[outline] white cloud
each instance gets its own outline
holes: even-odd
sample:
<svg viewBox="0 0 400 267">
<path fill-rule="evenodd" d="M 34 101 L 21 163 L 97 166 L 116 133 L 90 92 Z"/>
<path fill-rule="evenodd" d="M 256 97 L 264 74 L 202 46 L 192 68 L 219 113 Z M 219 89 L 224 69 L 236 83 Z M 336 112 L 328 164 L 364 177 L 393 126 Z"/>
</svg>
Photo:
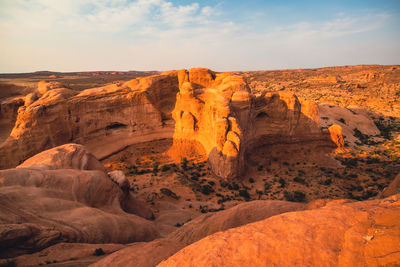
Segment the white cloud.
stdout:
<svg viewBox="0 0 400 267">
<path fill-rule="evenodd" d="M 389 58 L 384 53 L 391 54 L 396 47 L 393 43 L 390 50 L 385 51 L 383 41 L 379 44 L 368 45 L 364 37 L 362 45 L 358 36 L 383 28 L 391 18 L 388 14 L 365 14 L 361 16 L 352 16 L 344 13 L 338 14 L 334 20 L 315 22 L 305 21 L 274 28 L 269 24 L 262 29 L 248 24 L 235 22 L 234 18 L 223 19 L 224 11 L 221 5 L 213 6 L 202 5 L 201 1 L 178 5 L 166 0 L 0 0 L 0 30 L 2 34 L 0 45 L 0 72 L 46 69 L 65 71 L 84 70 L 172 69 L 200 66 L 214 68 L 218 70 L 257 69 L 344 64 L 352 64 L 346 59 L 363 60 L 367 56 L 376 63 L 381 63 L 378 58 Z M 257 16 L 258 25 L 262 24 L 263 16 Z M 364 63 L 356 60 L 353 64 Z M 346 38 L 352 43 L 342 41 Z"/>
<path fill-rule="evenodd" d="M 3 0 L 2 4 L 3 10 L 7 10 L 7 14 L 0 14 L 0 26 L 9 30 L 29 31 L 42 30 L 55 30 L 59 32 L 123 32 L 135 27 L 134 30 L 151 26 L 165 29 L 188 26 L 188 24 L 195 25 L 202 25 L 209 22 L 213 12 L 213 8 L 209 6 L 200 7 L 199 3 L 194 3 L 186 5 L 175 5 L 171 2 L 164 0 L 138 0 L 134 1 L 122 0 L 113 1 L 109 0 L 29 0 Z"/>
</svg>

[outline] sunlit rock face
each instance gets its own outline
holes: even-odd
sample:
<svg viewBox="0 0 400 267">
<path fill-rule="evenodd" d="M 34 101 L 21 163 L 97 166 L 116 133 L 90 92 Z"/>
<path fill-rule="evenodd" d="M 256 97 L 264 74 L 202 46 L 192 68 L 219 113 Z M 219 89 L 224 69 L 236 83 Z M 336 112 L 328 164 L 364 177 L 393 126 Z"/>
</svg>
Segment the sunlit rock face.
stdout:
<svg viewBox="0 0 400 267">
<path fill-rule="evenodd" d="M 77 243 L 126 243 L 138 241 L 150 241 L 160 236 L 153 222 L 146 220 L 152 217 L 151 210 L 145 205 L 133 199 L 125 184 L 116 182 L 115 176 L 106 174 L 101 163 L 81 145 L 75 144 L 67 144 L 42 152 L 27 160 L 22 164 L 12 169 L 0 170 L 0 235 L 0 257 L 31 253 L 61 242 Z"/>
<path fill-rule="evenodd" d="M 400 260 L 400 256 L 398 251 L 400 240 L 399 230 L 400 224 L 400 194 L 384 199 L 356 202 L 351 202 L 343 200 L 329 201 L 322 207 L 303 211 L 297 211 L 285 213 L 268 218 L 264 220 L 210 235 L 184 248 L 171 257 L 157 265 L 161 267 L 170 266 L 307 266 L 321 265 L 332 266 L 396 266 Z"/>
<path fill-rule="evenodd" d="M 172 117 L 176 120 L 172 153 L 179 156 L 189 156 L 193 154 L 205 153 L 215 174 L 224 179 L 234 178 L 244 170 L 245 154 L 260 146 L 275 143 L 284 143 L 314 141 L 321 141 L 327 145 L 333 146 L 327 131 L 322 131 L 318 123 L 319 115 L 318 106 L 313 102 L 300 103 L 295 95 L 286 93 L 273 93 L 258 95 L 252 95 L 248 86 L 241 76 L 234 75 L 227 73 L 218 74 L 206 69 L 193 69 L 188 71 L 184 70 L 178 72 L 180 90 L 176 98 L 175 108 L 172 113 Z"/>
<path fill-rule="evenodd" d="M 26 98 L 26 105 L 19 108 L 16 122 L 10 136 L 0 145 L 0 168 L 14 167 L 29 157 L 43 150 L 70 142 L 84 144 L 96 157 L 100 159 L 133 143 L 165 138 L 171 138 L 173 133 L 173 123 L 170 117 L 171 111 L 175 102 L 175 95 L 178 90 L 178 84 L 176 75 L 161 75 L 132 80 L 122 84 L 114 84 L 99 88 L 90 89 L 79 92 L 51 84 L 40 83 L 36 94 L 38 98 Z"/>
<path fill-rule="evenodd" d="M 32 155 L 49 148 L 71 142 L 84 144 L 97 158 L 101 159 L 132 144 L 165 138 L 173 138 L 173 144 L 169 151 L 169 155 L 177 160 L 186 157 L 199 156 L 208 159 L 214 173 L 224 179 L 231 179 L 241 174 L 245 167 L 245 155 L 260 146 L 276 143 L 287 143 L 317 141 L 328 146 L 334 145 L 329 130 L 322 130 L 318 122 L 319 116 L 319 107 L 313 102 L 305 101 L 301 103 L 295 95 L 288 93 L 274 93 L 252 94 L 246 81 L 241 76 L 230 73 L 216 73 L 208 69 L 192 69 L 166 72 L 159 75 L 135 79 L 127 82 L 77 92 L 64 87 L 58 83 L 39 82 L 38 90 L 25 98 L 25 104 L 19 108 L 16 123 L 9 137 L 0 147 L 0 168 L 14 167 Z M 340 137 L 336 133 L 334 141 L 340 145 Z"/>
</svg>

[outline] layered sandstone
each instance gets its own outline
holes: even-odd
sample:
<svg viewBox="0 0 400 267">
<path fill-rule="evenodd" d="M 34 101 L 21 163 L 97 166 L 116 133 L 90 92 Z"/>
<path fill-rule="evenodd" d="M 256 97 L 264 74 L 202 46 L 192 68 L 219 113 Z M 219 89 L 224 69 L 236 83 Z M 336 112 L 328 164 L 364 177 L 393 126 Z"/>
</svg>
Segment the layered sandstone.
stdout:
<svg viewBox="0 0 400 267">
<path fill-rule="evenodd" d="M 208 159 L 214 173 L 220 177 L 227 179 L 235 177 L 244 170 L 245 154 L 259 146 L 275 143 L 289 143 L 313 141 L 320 142 L 324 145 L 332 146 L 328 131 L 322 130 L 318 122 L 319 118 L 318 106 L 314 103 L 306 101 L 301 103 L 295 95 L 288 93 L 275 93 L 252 95 L 248 86 L 244 79 L 240 76 L 227 73 L 218 74 L 204 69 L 195 69 L 187 71 L 183 70 L 178 73 L 180 88 L 172 115 L 176 123 L 175 128 L 172 154 L 180 156 L 195 154 L 205 154 Z"/>
<path fill-rule="evenodd" d="M 52 84 L 40 83 L 37 93 L 38 99 L 30 96 L 26 98 L 26 105 L 19 108 L 16 123 L 9 137 L 0 147 L 0 164 L 1 168 L 14 167 L 29 157 L 39 152 L 49 148 L 71 142 L 84 144 L 97 158 L 101 158 L 121 149 L 130 144 L 140 142 L 172 136 L 173 130 L 170 114 L 173 107 L 178 86 L 176 75 L 162 75 L 136 79 L 119 85 L 115 84 L 99 88 L 90 89 L 80 92 L 61 87 L 59 84 Z"/>
<path fill-rule="evenodd" d="M 152 222 L 141 217 L 146 215 L 146 206 L 142 206 L 130 196 L 129 191 L 123 190 L 106 175 L 100 163 L 96 160 L 81 145 L 69 144 L 43 152 L 14 169 L 0 170 L 0 256 L 2 257 L 34 252 L 55 244 L 61 242 L 98 243 L 125 243 L 137 241 L 149 241 L 159 236 L 158 232 Z"/>
<path fill-rule="evenodd" d="M 221 178 L 230 179 L 243 172 L 245 165 L 245 155 L 260 146 L 276 143 L 319 142 L 324 146 L 335 146 L 331 140 L 329 131 L 322 129 L 319 120 L 319 108 L 314 102 L 306 101 L 301 102 L 293 93 L 274 93 L 252 94 L 246 81 L 241 76 L 228 73 L 216 73 L 206 69 L 193 69 L 167 72 L 158 75 L 136 79 L 123 83 L 77 92 L 64 87 L 58 83 L 40 82 L 36 93 L 25 97 L 25 105 L 19 108 L 17 120 L 9 137 L 0 147 L 0 167 L 14 167 L 27 158 L 45 149 L 71 142 L 83 144 L 98 158 L 103 158 L 122 149 L 130 144 L 165 138 L 173 138 L 173 144 L 169 154 L 178 160 L 186 156 L 201 155 L 208 159 L 214 173 Z"/>
</svg>

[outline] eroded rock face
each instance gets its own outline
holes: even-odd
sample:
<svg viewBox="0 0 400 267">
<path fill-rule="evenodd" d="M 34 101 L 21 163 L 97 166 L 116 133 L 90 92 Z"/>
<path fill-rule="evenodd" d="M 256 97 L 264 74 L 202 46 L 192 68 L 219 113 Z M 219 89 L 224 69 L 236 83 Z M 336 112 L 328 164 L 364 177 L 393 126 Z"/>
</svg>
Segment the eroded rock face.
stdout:
<svg viewBox="0 0 400 267">
<path fill-rule="evenodd" d="M 151 242 L 135 244 L 117 252 L 92 265 L 93 267 L 108 266 L 132 266 L 151 267 L 156 265 L 186 246 L 216 232 L 222 231 L 257 221 L 286 212 L 302 210 L 306 208 L 305 204 L 281 201 L 267 200 L 269 201 L 255 201 L 244 203 L 232 208 L 214 214 L 210 213 L 201 216 L 186 224 L 164 238 L 155 240 Z"/>
<path fill-rule="evenodd" d="M 46 149 L 71 142 L 83 144 L 98 158 L 102 158 L 133 143 L 163 138 L 171 138 L 173 133 L 173 123 L 171 123 L 171 111 L 175 102 L 175 95 L 178 90 L 178 80 L 176 75 L 160 75 L 132 80 L 120 85 L 115 84 L 99 88 L 90 89 L 79 92 L 64 88 L 59 84 L 41 82 L 37 92 L 26 99 L 25 106 L 21 106 L 18 111 L 17 121 L 9 137 L 0 147 L 0 168 L 14 167 L 29 157 Z"/>
<path fill-rule="evenodd" d="M 122 84 L 118 84 L 76 92 L 64 87 L 60 84 L 41 82 L 36 93 L 26 97 L 25 105 L 19 108 L 16 124 L 9 137 L 0 147 L 0 167 L 14 167 L 27 158 L 43 150 L 59 145 L 72 142 L 83 144 L 98 158 L 103 158 L 131 144 L 165 138 L 173 138 L 173 144 L 169 154 L 178 160 L 185 156 L 202 155 L 209 160 L 213 172 L 218 176 L 225 179 L 234 178 L 243 172 L 245 164 L 245 155 L 260 146 L 275 143 L 286 143 L 316 141 L 329 146 L 335 145 L 331 140 L 329 131 L 322 131 L 319 122 L 319 107 L 313 102 L 306 101 L 300 102 L 295 95 L 288 93 L 251 94 L 248 84 L 241 76 L 228 73 L 216 73 L 206 69 L 193 69 L 166 72 L 159 75 L 135 79 Z"/>
<path fill-rule="evenodd" d="M 220 177 L 226 179 L 234 178 L 244 170 L 245 154 L 259 146 L 275 143 L 285 143 L 315 141 L 320 141 L 330 146 L 334 146 L 327 131 L 322 131 L 318 123 L 319 117 L 318 106 L 313 102 L 300 102 L 295 95 L 288 93 L 279 93 L 256 95 L 252 95 L 248 86 L 241 76 L 234 75 L 227 73 L 217 74 L 205 69 L 186 70 L 178 73 L 180 90 L 177 95 L 175 108 L 171 114 L 176 122 L 175 127 L 173 147 L 170 154 L 180 157 L 201 154 L 205 154 L 209 161 L 214 173 Z"/>
<path fill-rule="evenodd" d="M 104 168 L 100 162 L 90 153 L 86 149 L 84 146 L 77 144 L 68 144 L 50 149 L 42 152 L 28 159 L 17 167 L 18 168 L 40 169 L 44 170 L 67 169 L 90 170 L 98 170 L 104 172 Z"/>
<path fill-rule="evenodd" d="M 132 213 L 142 214 L 146 215 L 146 206 L 138 206 L 139 202 L 133 202 L 128 192 L 123 190 L 109 178 L 105 172 L 101 170 L 101 164 L 96 160 L 80 145 L 68 144 L 41 153 L 14 169 L 0 170 L 0 257 L 10 256 L 37 251 L 60 242 L 101 243 L 125 243 L 137 241 L 149 241 L 159 236 L 158 232 L 151 222 Z M 136 208 L 131 206 L 136 204 Z"/>
<path fill-rule="evenodd" d="M 382 191 L 381 197 L 386 198 L 384 197 L 388 197 L 392 195 L 400 194 L 400 172 L 393 180 L 389 185 L 389 186 Z"/>
<path fill-rule="evenodd" d="M 360 202 L 348 203 L 341 201 L 333 201 L 322 208 L 286 213 L 257 222 L 211 235 L 183 249 L 157 266 L 294 266 L 298 265 L 305 266 L 323 265 L 330 266 L 395 266 L 400 260 L 399 248 L 400 238 L 399 232 L 400 226 L 400 194 L 386 199 Z"/>
</svg>

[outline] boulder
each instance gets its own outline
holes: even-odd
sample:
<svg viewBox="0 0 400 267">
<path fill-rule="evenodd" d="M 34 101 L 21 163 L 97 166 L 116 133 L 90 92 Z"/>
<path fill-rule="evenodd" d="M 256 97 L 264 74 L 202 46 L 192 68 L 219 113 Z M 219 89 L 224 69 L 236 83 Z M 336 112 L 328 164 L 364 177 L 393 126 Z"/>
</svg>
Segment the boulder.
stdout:
<svg viewBox="0 0 400 267">
<path fill-rule="evenodd" d="M 0 170 L 0 240 L 0 257 L 9 257 L 41 250 L 52 245 L 62 242 L 95 243 L 128 243 L 138 241 L 149 241 L 160 236 L 153 223 L 139 216 L 150 216 L 145 205 L 134 200 L 128 191 L 124 191 L 110 179 L 101 167 L 101 164 L 80 145 L 68 144 L 41 153 L 14 169 Z"/>
</svg>

